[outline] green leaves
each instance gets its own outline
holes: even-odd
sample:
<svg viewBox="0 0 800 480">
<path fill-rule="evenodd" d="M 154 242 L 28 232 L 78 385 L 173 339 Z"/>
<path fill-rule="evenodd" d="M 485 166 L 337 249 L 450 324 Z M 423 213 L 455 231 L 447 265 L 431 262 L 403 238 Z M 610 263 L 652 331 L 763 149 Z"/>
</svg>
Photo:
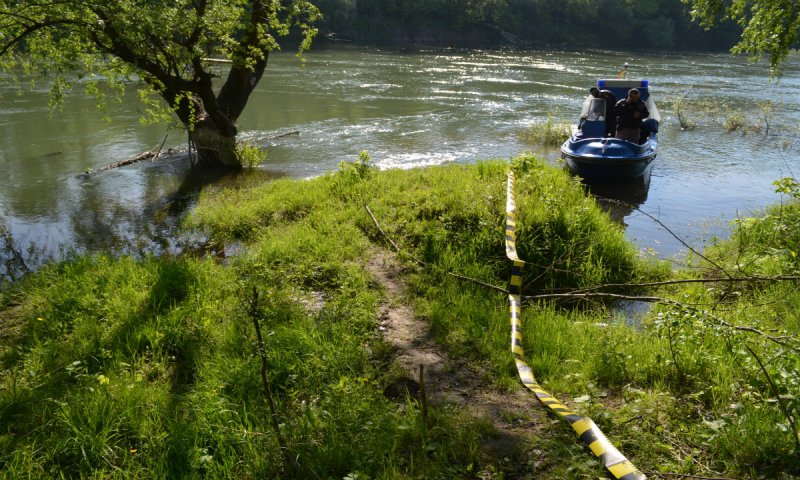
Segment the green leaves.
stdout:
<svg viewBox="0 0 800 480">
<path fill-rule="evenodd" d="M 13 74 L 39 74 L 43 77 L 52 77 L 51 106 L 56 109 L 62 102 L 64 93 L 78 77 L 95 75 L 116 89 L 135 80 L 143 81 L 151 89 L 162 95 L 167 102 L 175 108 L 174 98 L 181 92 L 193 95 L 201 94 L 200 78 L 211 79 L 211 63 L 204 60 L 210 57 L 232 60 L 235 65 L 255 73 L 260 63 L 262 70 L 269 52 L 280 48 L 277 38 L 288 35 L 292 27 L 299 27 L 303 37 L 299 49 L 306 50 L 317 31 L 311 26 L 320 13 L 310 2 L 302 0 L 247 1 L 243 0 L 172 0 L 155 2 L 144 0 L 110 0 L 102 2 L 71 1 L 44 3 L 29 0 L 19 1 L 1 0 L 0 9 L 0 70 Z M 95 86 L 90 89 L 102 105 L 101 88 Z"/>
<path fill-rule="evenodd" d="M 800 3 L 794 0 L 733 0 L 727 7 L 722 0 L 683 0 L 691 9 L 692 18 L 708 29 L 715 26 L 720 19 L 728 19 L 736 22 L 744 28 L 740 41 L 731 51 L 735 54 L 748 54 L 753 60 L 758 60 L 765 55 L 769 55 L 772 76 L 780 76 L 780 65 L 786 60 L 790 50 L 797 42 L 800 29 Z"/>
<path fill-rule="evenodd" d="M 775 181 L 773 183 L 776 193 L 779 193 L 788 195 L 795 199 L 800 198 L 800 183 L 793 177 L 785 177 Z"/>
</svg>

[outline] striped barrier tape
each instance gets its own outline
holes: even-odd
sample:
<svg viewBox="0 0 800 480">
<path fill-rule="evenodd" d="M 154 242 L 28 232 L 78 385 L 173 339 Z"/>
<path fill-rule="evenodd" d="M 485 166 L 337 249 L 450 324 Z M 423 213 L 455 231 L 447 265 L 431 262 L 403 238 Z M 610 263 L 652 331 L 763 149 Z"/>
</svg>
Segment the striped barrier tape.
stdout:
<svg viewBox="0 0 800 480">
<path fill-rule="evenodd" d="M 522 344 L 521 307 L 522 272 L 525 264 L 518 256 L 516 249 L 516 208 L 514 200 L 514 174 L 511 170 L 508 175 L 505 236 L 507 257 L 513 262 L 509 287 L 509 295 L 511 334 L 511 348 L 520 380 L 526 388 L 535 394 L 539 401 L 553 413 L 570 424 L 580 439 L 603 464 L 606 469 L 618 480 L 643 480 L 648 478 L 632 464 L 606 437 L 591 419 L 572 411 L 543 389 L 536 380 L 532 370 L 524 360 L 524 352 Z"/>
</svg>

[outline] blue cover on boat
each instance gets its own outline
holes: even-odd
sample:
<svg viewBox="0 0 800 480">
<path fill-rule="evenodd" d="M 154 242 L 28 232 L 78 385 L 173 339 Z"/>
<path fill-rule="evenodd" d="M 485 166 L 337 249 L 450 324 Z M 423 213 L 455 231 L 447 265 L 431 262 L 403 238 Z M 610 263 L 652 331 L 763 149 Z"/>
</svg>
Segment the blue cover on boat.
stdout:
<svg viewBox="0 0 800 480">
<path fill-rule="evenodd" d="M 605 136 L 605 120 L 586 120 L 583 124 L 581 130 L 584 136 L 588 138 L 597 137 L 601 138 Z"/>
<path fill-rule="evenodd" d="M 597 83 L 599 88 L 611 91 L 618 100 L 626 98 L 629 90 L 635 87 L 640 93 L 640 99 L 646 103 L 650 95 L 649 88 L 649 80 L 634 80 L 636 81 L 621 79 L 599 79 Z"/>
</svg>

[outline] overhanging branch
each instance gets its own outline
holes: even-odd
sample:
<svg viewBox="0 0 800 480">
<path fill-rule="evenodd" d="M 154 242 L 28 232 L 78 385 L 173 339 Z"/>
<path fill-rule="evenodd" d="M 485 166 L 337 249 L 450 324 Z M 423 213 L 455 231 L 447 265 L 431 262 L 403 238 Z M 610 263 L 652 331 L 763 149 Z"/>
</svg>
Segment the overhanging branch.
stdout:
<svg viewBox="0 0 800 480">
<path fill-rule="evenodd" d="M 64 20 L 56 20 L 40 22 L 35 23 L 26 27 L 23 31 L 0 48 L 0 56 L 4 55 L 21 41 L 30 35 L 44 29 L 60 25 L 76 25 L 86 27 L 87 23 L 71 20 L 62 19 Z"/>
</svg>

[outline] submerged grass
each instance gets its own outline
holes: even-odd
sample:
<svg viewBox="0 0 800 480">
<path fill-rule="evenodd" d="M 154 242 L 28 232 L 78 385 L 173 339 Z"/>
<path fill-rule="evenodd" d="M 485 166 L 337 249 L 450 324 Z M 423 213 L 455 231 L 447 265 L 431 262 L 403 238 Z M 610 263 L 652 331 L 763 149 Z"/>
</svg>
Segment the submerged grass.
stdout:
<svg viewBox="0 0 800 480">
<path fill-rule="evenodd" d="M 521 139 L 531 144 L 557 147 L 564 143 L 571 135 L 571 125 L 567 123 L 557 122 L 549 115 L 546 121 L 532 124 L 528 129 L 520 134 Z"/>
<path fill-rule="evenodd" d="M 377 172 L 363 153 L 358 161 L 341 165 L 339 172 L 310 180 L 279 180 L 248 189 L 224 190 L 205 196 L 186 224 L 219 244 L 239 242 L 243 252 L 224 265 L 205 259 L 87 257 L 48 267 L 3 291 L 0 319 L 20 326 L 0 340 L 0 469 L 9 477 L 309 478 L 503 478 L 523 470 L 535 477 L 576 478 L 602 475 L 602 470 L 562 424 L 543 427 L 545 435 L 527 438 L 515 465 L 481 447 L 493 435 L 491 425 L 445 406 L 432 407 L 424 418 L 415 398 L 387 398 L 383 392 L 392 375 L 392 349 L 381 336 L 377 317 L 382 294 L 363 265 L 376 248 L 388 245 L 363 207 L 367 204 L 389 237 L 401 246 L 409 299 L 417 316 L 429 322 L 434 339 L 452 356 L 475 366 L 485 387 L 505 391 L 519 389 L 510 353 L 506 297 L 500 293 L 445 274 L 452 271 L 502 287 L 510 275 L 503 244 L 506 161 L 402 171 Z M 540 383 L 578 410 L 591 416 L 619 448 L 643 470 L 699 474 L 722 472 L 738 477 L 798 474 L 791 422 L 775 403 L 785 400 L 790 416 L 798 417 L 798 356 L 759 336 L 726 327 L 714 319 L 797 335 L 800 322 L 793 306 L 800 299 L 792 283 L 757 284 L 733 290 L 720 283 L 661 292 L 685 305 L 660 307 L 638 328 L 610 321 L 609 305 L 601 303 L 535 303 L 524 308 L 524 348 Z M 575 180 L 529 156 L 511 161 L 517 175 L 518 249 L 527 262 L 523 291 L 528 295 L 666 277 L 667 266 L 646 264 Z M 759 220 L 743 221 L 735 238 L 712 251 L 720 264 L 764 275 L 795 272 L 800 213 L 790 205 Z M 257 315 L 264 336 L 270 382 L 286 447 L 298 465 L 284 464 L 262 389 L 252 314 Z M 780 391 L 774 393 L 748 347 L 762 360 Z M 254 287 L 261 299 L 255 313 L 249 307 Z"/>
</svg>

